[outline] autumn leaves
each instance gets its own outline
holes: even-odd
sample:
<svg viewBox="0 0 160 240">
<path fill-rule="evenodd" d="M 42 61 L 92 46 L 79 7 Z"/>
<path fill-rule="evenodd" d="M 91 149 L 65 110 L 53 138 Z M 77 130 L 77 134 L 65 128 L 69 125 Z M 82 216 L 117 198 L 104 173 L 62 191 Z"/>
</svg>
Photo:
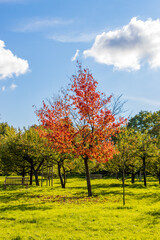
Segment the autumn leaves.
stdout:
<svg viewBox="0 0 160 240">
<path fill-rule="evenodd" d="M 98 82 L 93 77 L 89 70 L 87 69 L 82 70 L 82 66 L 78 62 L 78 71 L 77 75 L 72 76 L 71 83 L 66 91 L 62 91 L 60 97 L 50 105 L 43 103 L 43 107 L 41 109 L 36 111 L 38 117 L 42 126 L 39 129 L 40 136 L 47 138 L 49 145 L 62 154 L 69 153 L 81 158 L 85 165 L 88 190 L 88 196 L 92 195 L 91 191 L 90 180 L 88 165 L 88 161 L 92 161 L 105 162 L 111 158 L 115 152 L 114 145 L 112 137 L 119 132 L 120 126 L 125 122 L 124 118 L 117 121 L 112 113 L 108 108 L 108 104 L 111 100 L 111 95 L 108 99 L 103 93 L 100 93 L 97 89 Z"/>
</svg>

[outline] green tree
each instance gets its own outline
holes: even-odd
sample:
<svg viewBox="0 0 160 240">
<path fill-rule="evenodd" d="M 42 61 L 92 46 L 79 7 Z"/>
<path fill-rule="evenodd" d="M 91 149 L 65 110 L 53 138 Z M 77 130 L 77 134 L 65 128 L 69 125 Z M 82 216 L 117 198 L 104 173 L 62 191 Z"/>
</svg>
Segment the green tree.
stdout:
<svg viewBox="0 0 160 240">
<path fill-rule="evenodd" d="M 157 177 L 159 181 L 159 185 L 160 183 L 160 149 L 157 147 L 155 147 L 154 151 L 154 155 L 149 161 L 149 171 L 152 175 Z"/>
<path fill-rule="evenodd" d="M 134 183 L 135 174 L 139 171 L 140 167 L 140 161 L 138 157 L 136 155 L 137 148 L 136 147 L 136 142 L 137 140 L 136 135 L 133 129 L 129 129 L 126 127 L 124 127 L 118 135 L 116 139 L 115 138 L 116 147 L 118 150 L 119 154 L 114 155 L 114 158 L 107 162 L 107 170 L 112 173 L 118 174 L 122 174 L 123 172 L 123 167 L 125 167 L 125 172 L 130 173 L 132 176 L 132 183 Z M 125 162 L 124 160 L 125 157 Z"/>
<path fill-rule="evenodd" d="M 136 156 L 140 158 L 142 160 L 143 168 L 144 186 L 147 186 L 146 173 L 146 166 L 148 161 L 156 156 L 157 147 L 156 144 L 156 139 L 155 139 L 150 136 L 147 131 L 144 131 L 144 133 L 138 132 L 136 134 Z"/>
<path fill-rule="evenodd" d="M 11 169 L 12 165 L 13 164 L 9 163 L 8 158 L 10 157 L 7 146 L 7 142 L 16 136 L 16 130 L 11 126 L 10 126 L 6 123 L 1 123 L 0 126 L 0 170 L 1 174 L 9 174 Z M 9 167 L 6 167 L 7 166 Z"/>
<path fill-rule="evenodd" d="M 127 127 L 124 127 L 118 135 L 116 143 L 117 151 L 118 149 L 118 154 L 114 155 L 114 158 L 112 162 L 114 163 L 114 160 L 117 164 L 117 166 L 119 170 L 122 174 L 123 192 L 123 205 L 125 205 L 125 175 L 128 168 L 129 170 L 130 166 L 132 168 L 130 169 L 132 174 L 136 172 L 134 171 L 137 171 L 137 168 L 135 160 L 135 154 L 136 150 L 135 143 L 135 139 L 134 130 L 132 129 L 127 129 Z"/>
<path fill-rule="evenodd" d="M 40 170 L 43 163 L 49 159 L 50 159 L 51 151 L 49 147 L 47 147 L 47 143 L 45 139 L 40 138 L 38 133 L 34 127 L 32 127 L 27 130 L 25 128 L 23 131 L 19 130 L 17 134 L 12 138 L 7 140 L 3 153 L 3 157 L 5 164 L 5 165 L 8 169 L 10 165 L 11 167 L 10 171 L 17 172 L 15 173 L 22 174 L 24 177 L 28 172 L 30 176 L 30 184 L 32 184 L 32 176 L 34 175 L 35 177 L 36 185 L 40 185 L 39 184 L 38 174 Z M 6 157 L 9 159 L 6 163 L 5 161 Z M 6 156 L 5 150 L 7 150 L 7 154 Z"/>
<path fill-rule="evenodd" d="M 148 131 L 148 132 L 152 137 L 156 137 L 157 138 L 160 134 L 160 111 L 155 112 L 141 111 L 141 112 L 130 119 L 128 123 L 128 128 L 132 128 L 136 130 L 134 131 L 139 131 L 143 133 L 146 131 Z"/>
</svg>

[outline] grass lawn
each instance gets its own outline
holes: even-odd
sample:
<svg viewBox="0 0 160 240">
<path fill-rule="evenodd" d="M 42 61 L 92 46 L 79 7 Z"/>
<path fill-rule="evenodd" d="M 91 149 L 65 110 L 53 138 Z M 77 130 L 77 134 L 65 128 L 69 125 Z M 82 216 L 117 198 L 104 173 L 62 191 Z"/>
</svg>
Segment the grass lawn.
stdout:
<svg viewBox="0 0 160 240">
<path fill-rule="evenodd" d="M 34 186 L 27 189 L 21 186 L 9 186 L 4 191 L 3 184 L 4 178 L 0 176 L 0 239 L 7 240 L 29 240 L 38 239 L 49 240 L 53 239 L 58 240 L 86 240 L 125 239 L 129 240 L 152 239 L 160 239 L 160 187 L 156 179 L 148 180 L 148 185 L 145 189 L 142 182 L 137 182 L 132 185 L 128 179 L 126 189 L 126 204 L 123 208 L 121 181 L 116 179 L 102 179 L 92 180 L 93 197 L 87 198 L 86 180 L 81 178 L 69 178 L 67 181 L 66 189 L 61 189 L 58 179 L 54 180 L 54 187 L 38 187 Z"/>
</svg>

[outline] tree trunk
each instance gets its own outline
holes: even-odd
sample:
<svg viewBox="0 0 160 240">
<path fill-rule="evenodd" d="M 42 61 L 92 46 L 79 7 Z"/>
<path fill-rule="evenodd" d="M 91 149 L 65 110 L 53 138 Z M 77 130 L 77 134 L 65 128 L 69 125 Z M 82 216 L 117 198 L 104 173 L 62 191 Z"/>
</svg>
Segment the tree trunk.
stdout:
<svg viewBox="0 0 160 240">
<path fill-rule="evenodd" d="M 33 169 L 31 165 L 30 174 L 30 185 L 32 185 L 33 181 Z"/>
<path fill-rule="evenodd" d="M 22 173 L 22 177 L 25 177 L 25 168 L 23 167 Z"/>
<path fill-rule="evenodd" d="M 147 158 L 143 157 L 143 168 L 144 182 L 144 186 L 146 187 L 147 186 L 146 179 L 146 159 Z"/>
<path fill-rule="evenodd" d="M 25 168 L 23 166 L 22 175 L 22 184 L 24 184 L 25 171 Z"/>
<path fill-rule="evenodd" d="M 123 185 L 123 207 L 125 204 L 125 171 L 123 167 L 122 183 Z"/>
<path fill-rule="evenodd" d="M 58 172 L 61 184 L 62 188 L 65 188 L 65 178 L 64 181 L 61 173 L 61 164 L 62 163 L 58 162 Z"/>
<path fill-rule="evenodd" d="M 40 186 L 39 185 L 38 172 L 44 161 L 44 159 L 42 159 L 42 160 L 38 166 L 36 170 L 32 164 L 32 168 L 34 172 L 36 184 L 36 186 Z"/>
<path fill-rule="evenodd" d="M 64 186 L 66 183 L 66 174 L 64 166 L 63 165 L 63 170 L 64 182 Z"/>
<path fill-rule="evenodd" d="M 139 173 L 139 180 L 142 181 L 141 170 L 140 168 Z"/>
<path fill-rule="evenodd" d="M 44 163 L 42 166 L 41 179 L 41 188 L 43 184 L 43 172 L 44 168 L 43 170 L 44 166 Z"/>
<path fill-rule="evenodd" d="M 86 173 L 87 187 L 88 191 L 88 195 L 89 197 L 92 196 L 91 186 L 90 177 L 89 170 L 88 161 L 88 157 L 85 157 L 84 160 L 85 167 Z"/>
<path fill-rule="evenodd" d="M 160 172 L 157 176 L 159 181 L 159 185 L 160 183 Z"/>
<path fill-rule="evenodd" d="M 131 183 L 133 184 L 135 181 L 135 173 L 132 172 Z"/>
<path fill-rule="evenodd" d="M 38 173 L 35 169 L 34 172 L 36 184 L 36 186 L 40 186 L 39 185 Z"/>
<path fill-rule="evenodd" d="M 52 163 L 52 172 L 51 183 L 52 188 L 53 186 L 53 161 Z"/>
</svg>

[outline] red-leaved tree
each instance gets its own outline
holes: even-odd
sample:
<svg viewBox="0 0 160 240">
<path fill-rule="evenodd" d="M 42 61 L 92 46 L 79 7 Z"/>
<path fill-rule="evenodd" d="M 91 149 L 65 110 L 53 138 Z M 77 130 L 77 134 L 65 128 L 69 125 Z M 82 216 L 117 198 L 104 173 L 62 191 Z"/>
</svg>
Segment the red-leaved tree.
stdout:
<svg viewBox="0 0 160 240">
<path fill-rule="evenodd" d="M 82 71 L 81 64 L 78 64 L 78 71 L 77 75 L 72 76 L 71 82 L 66 93 L 62 95 L 60 99 L 59 99 L 49 106 L 43 102 L 43 107 L 39 110 L 35 111 L 38 117 L 45 130 L 44 132 L 40 131 L 40 136 L 47 138 L 52 148 L 56 149 L 59 153 L 71 153 L 82 159 L 85 165 L 87 184 L 88 192 L 88 196 L 92 196 L 89 168 L 88 163 L 93 160 L 100 162 L 105 162 L 112 158 L 115 151 L 114 144 L 112 139 L 119 131 L 122 124 L 126 121 L 122 117 L 117 121 L 112 113 L 108 108 L 107 105 L 111 100 L 111 96 L 106 98 L 104 94 L 99 92 L 97 89 L 98 82 L 93 77 L 87 68 Z"/>
</svg>

